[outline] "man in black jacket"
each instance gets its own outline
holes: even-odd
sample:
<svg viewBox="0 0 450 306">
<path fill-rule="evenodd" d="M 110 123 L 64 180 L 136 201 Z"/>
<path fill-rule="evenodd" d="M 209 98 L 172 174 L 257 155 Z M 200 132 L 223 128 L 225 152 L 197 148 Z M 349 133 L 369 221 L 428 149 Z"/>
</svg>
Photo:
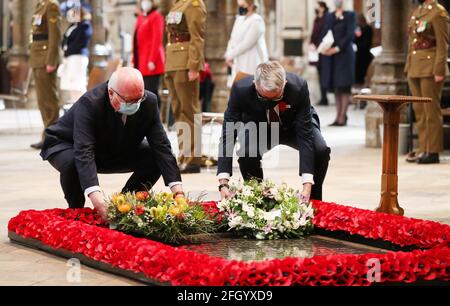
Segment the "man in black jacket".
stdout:
<svg viewBox="0 0 450 306">
<path fill-rule="evenodd" d="M 180 173 L 168 139 L 160 120 L 156 96 L 145 90 L 142 76 L 138 70 L 126 67 L 120 69 L 114 73 L 108 83 L 102 84 L 82 96 L 70 109 L 67 114 L 45 130 L 45 142 L 40 156 L 60 172 L 60 183 L 70 208 L 84 207 L 86 195 L 104 219 L 106 219 L 106 208 L 99 184 L 97 173 L 118 173 L 133 172 L 122 191 L 136 191 L 143 190 L 155 184 L 161 175 L 175 196 L 183 196 Z"/>
<path fill-rule="evenodd" d="M 240 145 L 238 152 L 240 169 L 244 180 L 254 179 L 263 180 L 263 174 L 261 166 L 262 155 L 279 144 L 285 144 L 300 151 L 300 175 L 303 181 L 302 191 L 300 197 L 302 201 L 309 201 L 310 197 L 317 200 L 322 200 L 322 186 L 328 167 L 330 156 L 330 149 L 321 135 L 319 118 L 310 103 L 309 93 L 306 81 L 294 74 L 285 72 L 284 68 L 277 62 L 267 62 L 259 65 L 254 76 L 250 76 L 243 79 L 234 84 L 225 115 L 221 141 L 219 147 L 218 174 L 222 199 L 230 197 L 228 182 L 232 174 L 233 149 L 237 138 Z"/>
</svg>

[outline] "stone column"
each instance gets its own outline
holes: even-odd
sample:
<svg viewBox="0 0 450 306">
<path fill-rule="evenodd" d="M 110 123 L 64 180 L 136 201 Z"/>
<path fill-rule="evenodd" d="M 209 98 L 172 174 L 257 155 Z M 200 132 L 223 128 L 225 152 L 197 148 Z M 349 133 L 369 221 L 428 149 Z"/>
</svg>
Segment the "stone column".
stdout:
<svg viewBox="0 0 450 306">
<path fill-rule="evenodd" d="M 91 48 L 90 65 L 100 67 L 106 67 L 107 63 L 107 59 L 110 54 L 110 50 L 108 50 L 106 46 L 107 34 L 106 35 L 107 27 L 105 26 L 104 5 L 104 0 L 91 0 L 90 2 L 92 9 L 92 19 L 93 35 L 91 41 Z"/>
<path fill-rule="evenodd" d="M 16 70 L 20 64 L 28 62 L 29 54 L 29 45 L 30 41 L 32 16 L 38 0 L 11 0 L 11 16 L 13 24 L 12 31 L 12 46 L 8 53 L 8 71 L 9 69 L 13 78 Z M 35 107 L 34 91 L 29 94 L 31 104 L 30 102 L 25 107 Z M 6 107 L 11 107 L 10 103 L 6 102 Z M 19 104 L 18 107 L 22 107 L 24 106 Z"/>
<path fill-rule="evenodd" d="M 29 0 L 12 0 L 11 5 L 11 10 L 12 20 L 14 25 L 12 29 L 13 30 L 12 37 L 13 45 L 9 52 L 9 64 L 12 68 L 18 61 L 27 61 L 29 53 L 28 50 L 30 39 L 30 34 L 33 11 L 37 2 L 36 0 L 31 1 Z"/>
<path fill-rule="evenodd" d="M 411 0 L 398 0 L 394 1 L 388 0 L 383 0 L 381 3 L 381 14 L 382 18 L 381 22 L 382 44 L 383 52 L 375 59 L 375 72 L 372 81 L 371 88 L 373 94 L 382 94 L 405 95 L 407 92 L 407 82 L 405 74 L 403 73 L 406 58 L 407 46 L 407 26 L 411 8 Z M 382 122 L 382 112 L 380 107 L 374 103 L 369 103 L 367 108 L 365 117 L 366 127 L 366 147 L 381 147 L 379 130 L 379 126 Z"/>
<path fill-rule="evenodd" d="M 226 85 L 227 83 L 227 67 L 224 60 L 224 56 L 237 11 L 237 4 L 235 0 L 204 0 L 208 10 L 207 23 L 207 29 L 205 43 L 205 56 L 211 66 L 214 77 L 215 86 L 214 95 L 211 108 L 213 112 L 224 112 L 226 107 L 229 91 Z"/>
</svg>

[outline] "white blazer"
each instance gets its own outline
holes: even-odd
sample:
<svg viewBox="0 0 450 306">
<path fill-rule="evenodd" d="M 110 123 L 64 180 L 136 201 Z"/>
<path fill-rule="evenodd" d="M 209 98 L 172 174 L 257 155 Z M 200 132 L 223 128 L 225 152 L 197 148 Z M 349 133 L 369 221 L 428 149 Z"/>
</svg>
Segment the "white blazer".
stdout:
<svg viewBox="0 0 450 306">
<path fill-rule="evenodd" d="M 255 13 L 247 17 L 245 16 L 237 16 L 235 21 L 227 48 L 225 58 L 230 58 L 234 61 L 232 69 L 232 74 L 228 81 L 228 86 L 231 87 L 237 73 L 242 72 L 247 74 L 254 75 L 256 68 L 260 63 L 268 61 L 269 59 L 267 47 L 265 39 L 265 23 L 262 17 L 258 14 Z"/>
</svg>

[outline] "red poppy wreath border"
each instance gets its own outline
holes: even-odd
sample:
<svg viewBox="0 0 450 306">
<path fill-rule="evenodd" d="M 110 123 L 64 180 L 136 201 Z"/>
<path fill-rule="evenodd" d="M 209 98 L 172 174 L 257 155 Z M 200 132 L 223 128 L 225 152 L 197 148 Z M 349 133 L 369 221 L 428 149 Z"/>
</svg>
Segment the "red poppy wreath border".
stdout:
<svg viewBox="0 0 450 306">
<path fill-rule="evenodd" d="M 384 214 L 331 203 L 314 201 L 315 213 L 314 226 L 322 230 L 332 232 L 338 231 L 360 236 L 370 240 L 383 240 L 402 247 L 413 247 L 418 249 L 408 252 L 390 252 L 383 254 L 364 254 L 360 255 L 344 254 L 329 256 L 315 256 L 311 258 L 293 258 L 275 259 L 258 262 L 244 262 L 215 257 L 167 245 L 144 238 L 138 238 L 104 227 L 96 212 L 88 208 L 75 210 L 65 209 L 54 209 L 41 211 L 31 210 L 22 212 L 10 220 L 8 227 L 9 232 L 24 238 L 38 240 L 43 244 L 54 249 L 62 249 L 124 270 L 142 274 L 153 281 L 175 285 L 208 286 L 237 285 L 244 286 L 267 285 L 345 286 L 352 285 L 373 285 L 366 276 L 370 268 L 367 264 L 370 258 L 379 260 L 381 271 L 380 283 L 412 283 L 420 281 L 450 281 L 450 250 L 449 246 L 450 226 L 434 222 Z M 213 212 L 217 212 L 214 201 L 203 204 Z"/>
</svg>

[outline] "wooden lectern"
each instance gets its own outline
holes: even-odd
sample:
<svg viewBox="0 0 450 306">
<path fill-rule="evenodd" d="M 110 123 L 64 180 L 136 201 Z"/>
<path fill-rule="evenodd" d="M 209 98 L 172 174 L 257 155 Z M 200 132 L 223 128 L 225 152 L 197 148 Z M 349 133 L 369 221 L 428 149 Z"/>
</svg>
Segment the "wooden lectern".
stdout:
<svg viewBox="0 0 450 306">
<path fill-rule="evenodd" d="M 399 133 L 400 113 L 401 107 L 408 103 L 431 103 L 431 99 L 411 96 L 383 95 L 357 95 L 352 98 L 361 101 L 373 101 L 378 103 L 383 110 L 384 116 L 383 123 L 384 123 L 383 146 L 382 176 L 381 193 L 381 198 L 379 206 L 376 211 L 390 214 L 403 215 L 405 211 L 398 205 L 398 153 Z"/>
</svg>

